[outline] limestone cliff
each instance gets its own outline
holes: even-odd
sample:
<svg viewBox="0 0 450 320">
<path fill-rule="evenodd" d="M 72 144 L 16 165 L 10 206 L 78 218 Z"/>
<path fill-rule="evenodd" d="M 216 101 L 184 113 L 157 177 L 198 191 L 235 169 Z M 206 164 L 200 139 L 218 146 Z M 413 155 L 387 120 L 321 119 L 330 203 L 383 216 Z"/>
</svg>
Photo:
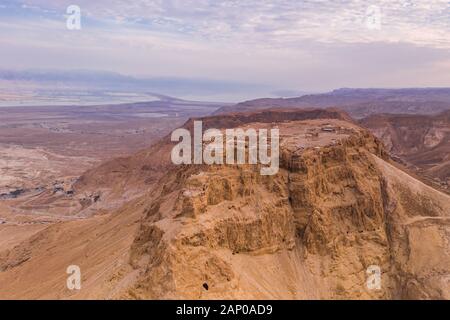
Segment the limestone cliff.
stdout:
<svg viewBox="0 0 450 320">
<path fill-rule="evenodd" d="M 448 216 L 450 212 L 448 197 L 416 181 L 405 174 L 401 183 L 394 180 L 398 170 L 387 163 L 388 158 L 380 142 L 366 131 L 358 130 L 337 144 L 297 151 L 289 145 L 282 149 L 282 169 L 278 175 L 271 177 L 260 176 L 257 168 L 246 166 L 183 167 L 173 172 L 155 196 L 157 200 L 147 212 L 132 248 L 131 264 L 142 273 L 139 279 L 125 296 L 137 298 L 280 298 L 286 299 L 347 298 L 377 299 L 436 298 L 448 298 L 448 281 L 450 266 L 448 252 Z M 367 270 L 370 265 L 380 266 L 382 273 L 382 290 L 369 290 L 366 286 Z M 418 253 L 442 258 L 430 261 L 417 256 L 412 257 L 411 246 L 418 246 Z M 430 241 L 428 253 L 417 237 L 417 231 Z M 428 192 L 414 192 L 408 187 L 411 183 Z M 425 265 L 416 266 L 415 258 Z"/>
</svg>

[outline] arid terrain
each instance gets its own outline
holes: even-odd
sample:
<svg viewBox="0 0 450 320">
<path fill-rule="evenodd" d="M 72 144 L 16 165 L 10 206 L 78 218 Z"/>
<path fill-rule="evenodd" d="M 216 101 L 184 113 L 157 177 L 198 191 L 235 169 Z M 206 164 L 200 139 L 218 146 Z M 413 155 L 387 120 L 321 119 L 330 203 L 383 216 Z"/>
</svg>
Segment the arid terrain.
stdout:
<svg viewBox="0 0 450 320">
<path fill-rule="evenodd" d="M 450 193 L 450 111 L 446 111 L 436 115 L 396 115 L 388 114 L 374 115 L 361 120 L 361 125 L 371 130 L 376 136 L 380 138 L 391 155 L 425 179 L 432 185 L 445 191 Z"/>
<path fill-rule="evenodd" d="M 71 194 L 73 185 L 82 173 L 89 169 L 94 168 L 106 160 L 128 155 L 150 146 L 178 126 L 182 125 L 189 117 L 202 115 L 210 113 L 224 104 L 185 101 L 160 95 L 160 100 L 149 102 L 117 105 L 81 106 L 18 107 L 0 107 L 0 219 L 1 249 L 3 244 L 20 242 L 24 237 L 55 222 L 72 219 L 80 203 L 63 197 Z"/>
<path fill-rule="evenodd" d="M 398 123 L 404 116 L 381 116 L 357 122 L 346 113 L 335 109 L 276 109 L 202 117 L 203 128 L 278 128 L 280 132 L 280 171 L 275 176 L 261 176 L 258 165 L 173 165 L 169 157 L 174 143 L 170 141 L 170 129 L 181 126 L 192 131 L 194 118 L 198 120 L 201 112 L 149 122 L 139 117 L 115 122 L 106 128 L 84 120 L 59 126 L 57 132 L 21 122 L 30 131 L 28 141 L 39 141 L 48 146 L 14 142 L 22 134 L 1 138 L 8 151 L 3 161 L 14 161 L 14 172 L 2 175 L 4 184 L 10 186 L 12 178 L 28 192 L 6 193 L 0 204 L 3 222 L 0 226 L 0 298 L 9 299 L 233 299 L 450 299 L 450 196 L 422 182 L 423 176 L 410 174 L 407 163 L 414 164 L 429 175 L 440 170 L 438 157 L 422 157 L 430 162 L 414 161 L 428 149 L 448 147 L 448 125 L 439 117 L 424 117 L 423 130 L 409 120 L 407 126 Z M 82 273 L 82 290 L 70 291 L 66 286 L 66 267 L 78 264 Z M 380 266 L 383 284 L 379 290 L 371 290 L 366 286 L 367 270 L 372 265 Z M 126 147 L 119 142 L 135 140 L 119 137 L 138 124 L 147 133 Z M 27 177 L 27 169 L 42 166 L 42 172 L 48 171 L 52 169 L 47 179 L 51 186 L 29 183 L 43 181 L 40 175 Z M 88 142 L 84 152 L 72 148 L 67 138 L 75 127 L 77 131 L 74 147 L 84 140 Z M 439 179 L 448 173 L 448 167 L 443 164 Z M 54 184 L 62 176 L 71 178 Z M 444 151 L 435 153 L 447 160 Z M 65 155 L 61 163 L 56 155 Z"/>
<path fill-rule="evenodd" d="M 301 317 L 307 304 L 320 311 L 315 303 L 297 303 L 302 300 L 450 300 L 450 0 L 359 1 L 239 0 L 166 0 L 108 1 L 0 0 L 0 300 L 150 300 L 142 306 L 151 315 L 210 318 L 216 315 L 278 317 L 283 313 Z M 353 313 L 341 302 L 334 312 Z M 11 314 L 17 316 L 21 310 L 14 304 Z M 392 314 L 378 307 L 378 313 Z"/>
<path fill-rule="evenodd" d="M 117 105 L 93 106 L 26 107 L 0 108 L 0 159 L 1 167 L 0 194 L 8 185 L 8 179 L 19 180 L 26 188 L 40 186 L 29 182 L 45 182 L 67 175 L 78 175 L 94 164 L 109 159 L 131 154 L 141 149 L 149 146 L 175 128 L 183 124 L 189 117 L 209 114 L 220 106 L 212 103 L 191 102 L 164 97 L 159 101 Z"/>
</svg>

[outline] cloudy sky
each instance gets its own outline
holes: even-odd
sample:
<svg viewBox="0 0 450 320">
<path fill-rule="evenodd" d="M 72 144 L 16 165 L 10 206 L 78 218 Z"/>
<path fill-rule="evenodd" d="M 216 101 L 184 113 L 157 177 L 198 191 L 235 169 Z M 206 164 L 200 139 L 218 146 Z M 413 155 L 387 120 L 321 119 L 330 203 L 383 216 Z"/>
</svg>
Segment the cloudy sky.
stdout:
<svg viewBox="0 0 450 320">
<path fill-rule="evenodd" d="M 0 68 L 10 70 L 42 69 L 57 70 L 101 70 L 115 72 L 135 77 L 169 77 L 202 79 L 260 86 L 262 94 L 280 90 L 291 90 L 301 92 L 318 92 L 340 87 L 405 87 L 450 86 L 450 0 L 339 0 L 335 1 L 313 0 L 137 0 L 129 1 L 107 0 L 26 0 L 22 1 L 2 0 L 0 4 Z M 81 30 L 69 30 L 66 25 L 68 16 L 66 11 L 69 5 L 78 5 L 81 10 Z"/>
</svg>

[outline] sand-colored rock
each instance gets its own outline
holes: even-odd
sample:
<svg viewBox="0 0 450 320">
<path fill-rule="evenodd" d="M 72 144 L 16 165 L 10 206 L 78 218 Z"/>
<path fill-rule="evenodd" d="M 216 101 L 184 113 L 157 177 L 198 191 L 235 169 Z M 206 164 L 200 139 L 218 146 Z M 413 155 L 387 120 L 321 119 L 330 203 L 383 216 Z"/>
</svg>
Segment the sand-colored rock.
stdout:
<svg viewBox="0 0 450 320">
<path fill-rule="evenodd" d="M 169 166 L 151 189 L 109 214 L 50 226 L 11 250 L 0 253 L 0 283 L 4 291 L 0 294 L 2 298 L 43 298 L 208 299 L 224 298 L 271 299 L 448 299 L 450 273 L 449 238 L 450 197 L 426 185 L 393 166 L 381 142 L 368 132 L 345 119 L 313 119 L 284 120 L 277 123 L 281 133 L 281 168 L 276 176 L 260 176 L 259 166 Z M 76 294 L 65 289 L 65 268 L 71 264 L 79 264 L 83 273 L 83 289 Z M 366 286 L 368 266 L 378 265 L 382 272 L 382 290 L 371 290 Z M 340 129 L 332 133 L 321 133 L 312 146 L 304 141 L 307 130 L 331 124 Z M 239 126 L 267 127 L 265 122 L 239 122 Z M 141 170 L 127 162 L 127 171 Z"/>
</svg>

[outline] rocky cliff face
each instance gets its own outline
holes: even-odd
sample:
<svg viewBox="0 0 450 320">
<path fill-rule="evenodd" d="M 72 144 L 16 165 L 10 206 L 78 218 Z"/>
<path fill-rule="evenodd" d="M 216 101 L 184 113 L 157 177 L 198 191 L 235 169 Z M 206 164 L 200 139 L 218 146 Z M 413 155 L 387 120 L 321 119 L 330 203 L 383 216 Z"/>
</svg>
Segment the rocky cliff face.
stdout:
<svg viewBox="0 0 450 320">
<path fill-rule="evenodd" d="M 209 167 L 185 167 L 174 172 L 168 182 L 161 187 L 155 203 L 147 213 L 132 249 L 131 265 L 142 272 L 140 278 L 126 296 L 144 298 L 282 298 L 286 299 L 331 298 L 445 298 L 448 284 L 423 281 L 422 277 L 430 278 L 431 269 L 421 274 L 407 257 L 411 254 L 411 228 L 396 221 L 404 219 L 420 219 L 429 215 L 439 217 L 436 222 L 448 221 L 448 198 L 440 194 L 438 204 L 417 194 L 415 199 L 406 185 L 400 193 L 383 172 L 385 166 L 395 171 L 386 161 L 387 156 L 380 142 L 364 131 L 360 131 L 334 145 L 298 152 L 288 147 L 282 149 L 282 170 L 275 177 L 261 177 L 257 168 L 221 166 Z M 382 290 L 369 290 L 366 285 L 367 270 L 372 264 L 382 268 Z M 448 235 L 423 228 L 417 228 L 434 240 L 429 244 L 430 252 L 447 248 L 449 244 L 435 247 L 438 236 L 448 240 Z M 442 282 L 449 274 L 450 264 L 446 261 L 439 272 Z M 416 208 L 408 213 L 401 208 L 406 205 Z"/>
<path fill-rule="evenodd" d="M 152 190 L 161 178 L 173 168 L 170 156 L 173 145 L 169 135 L 156 144 L 129 157 L 113 159 L 85 172 L 74 185 L 74 194 L 70 199 L 73 203 L 82 208 L 83 213 L 94 213 L 100 209 L 115 209 L 148 191 Z M 190 119 L 183 127 L 193 132 L 193 124 L 195 120 L 203 122 L 203 131 L 212 128 L 234 128 L 247 125 L 252 123 L 269 124 L 281 122 L 298 121 L 312 119 L 331 119 L 352 122 L 351 118 L 344 112 L 330 108 L 331 109 L 285 110 L 269 110 L 240 114 L 233 114 Z M 77 213 L 81 210 L 74 210 L 73 214 Z"/>
</svg>

